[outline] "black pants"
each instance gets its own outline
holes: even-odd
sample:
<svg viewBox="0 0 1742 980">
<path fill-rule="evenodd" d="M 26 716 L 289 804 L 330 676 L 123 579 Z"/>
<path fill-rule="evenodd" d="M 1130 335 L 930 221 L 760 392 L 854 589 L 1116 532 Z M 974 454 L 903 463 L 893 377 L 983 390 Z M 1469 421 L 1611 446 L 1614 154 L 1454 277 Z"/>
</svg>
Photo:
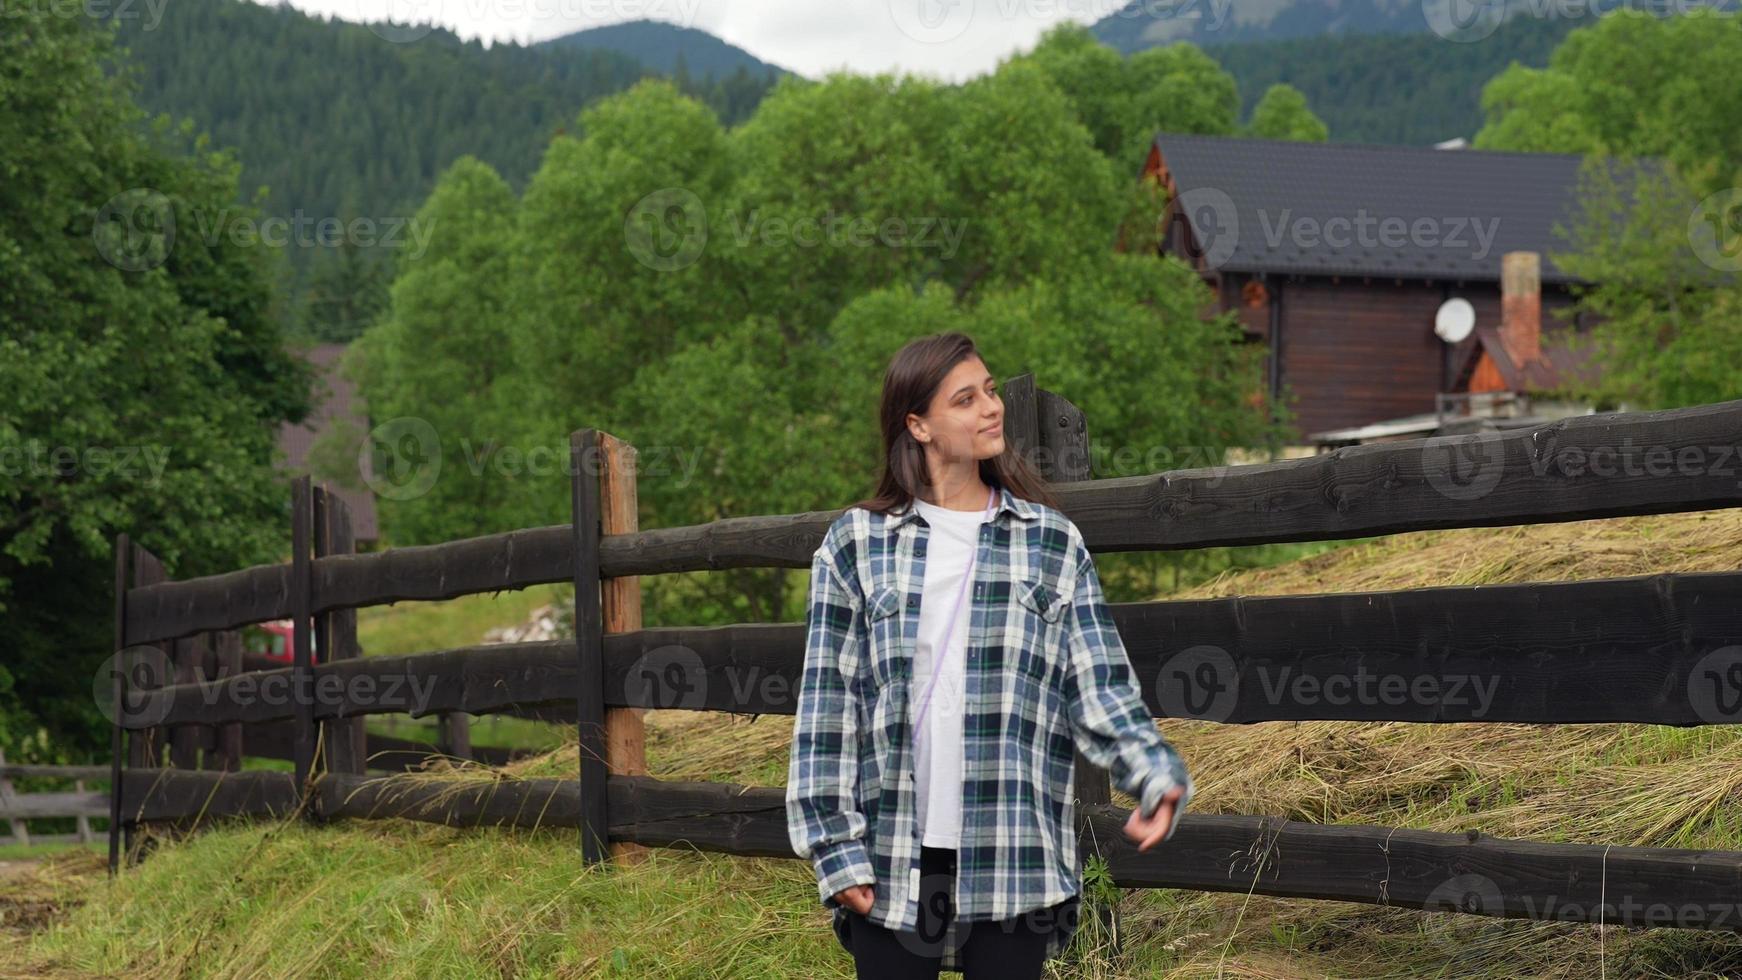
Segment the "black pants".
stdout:
<svg viewBox="0 0 1742 980">
<path fill-rule="evenodd" d="M 946 931 L 954 915 L 951 899 L 956 863 L 955 850 L 921 846 L 919 915 L 915 930 L 893 931 L 856 913 L 849 913 L 851 944 L 859 980 L 938 978 Z M 959 923 L 957 927 L 958 957 L 965 980 L 1038 980 L 1042 973 L 1049 933 L 1045 918 L 1026 913 L 1013 919 Z"/>
</svg>

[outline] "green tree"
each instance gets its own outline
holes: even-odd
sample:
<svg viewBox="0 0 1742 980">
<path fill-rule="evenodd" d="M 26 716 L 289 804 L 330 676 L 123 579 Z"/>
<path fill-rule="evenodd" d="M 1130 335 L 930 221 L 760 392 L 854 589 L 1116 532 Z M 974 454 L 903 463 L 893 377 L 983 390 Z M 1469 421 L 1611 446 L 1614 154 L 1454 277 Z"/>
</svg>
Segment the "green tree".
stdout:
<svg viewBox="0 0 1742 980">
<path fill-rule="evenodd" d="M 511 261 L 500 286 L 516 354 L 513 380 L 499 385 L 502 428 L 529 444 L 565 446 L 569 430 L 590 425 L 623 437 L 642 450 L 637 484 L 643 526 L 674 526 L 729 516 L 822 509 L 867 493 L 877 472 L 877 391 L 888 356 L 911 337 L 950 328 L 984 334 L 993 368 L 1004 376 L 1033 369 L 1047 386 L 1081 399 L 1108 444 L 1192 446 L 1206 459 L 1218 445 L 1262 445 L 1270 436 L 1250 396 L 1262 386 L 1256 363 L 1225 318 L 1200 319 L 1211 298 L 1200 279 L 1175 260 L 1118 252 L 1122 217 L 1134 203 L 1135 173 L 1103 153 L 1069 96 L 1034 62 L 1016 58 L 989 75 L 956 87 L 914 77 L 832 75 L 818 82 L 785 79 L 744 125 L 727 133 L 704 107 L 662 83 L 645 83 L 582 114 L 584 136 L 555 139 L 521 204 Z M 649 580 L 644 591 L 649 622 L 789 619 L 799 612 L 786 570 L 730 570 Z M 457 267 L 421 280 L 411 266 L 400 271 L 389 321 L 365 336 L 365 349 L 392 345 L 391 326 L 448 289 L 484 293 L 496 278 Z M 507 516 L 515 488 L 493 487 L 466 516 L 471 530 L 567 520 L 567 474 L 562 472 L 533 495 L 548 508 L 538 520 Z M 371 387 L 425 391 L 430 401 L 459 402 L 465 393 L 427 380 L 404 359 L 369 356 L 384 372 Z M 1213 84 L 1211 95 L 1179 93 L 1179 104 L 1214 109 L 1232 126 L 1232 91 Z M 469 356 L 406 336 L 396 345 L 425 359 Z M 1155 90 L 1194 77 L 1202 65 L 1187 55 L 1183 69 L 1160 71 Z M 454 536 L 432 517 L 399 543 Z M 1168 68 L 1167 55 L 1144 60 L 1133 74 Z"/>
<path fill-rule="evenodd" d="M 315 341 L 348 343 L 361 335 L 387 307 L 391 269 L 388 261 L 348 235 L 326 248 L 314 262 L 307 297 L 304 330 Z"/>
<path fill-rule="evenodd" d="M 709 245 L 709 210 L 719 207 L 727 179 L 725 133 L 713 113 L 665 82 L 649 80 L 589 108 L 579 116 L 584 138 L 562 137 L 553 140 L 526 193 L 512 248 L 516 319 L 515 348 L 527 386 L 521 393 L 526 414 L 537 422 L 536 440 L 566 445 L 567 432 L 585 425 L 598 425 L 603 411 L 639 366 L 665 356 L 683 344 L 709 335 L 709 324 L 735 320 L 744 300 L 722 284 Z M 568 499 L 560 484 L 554 486 L 554 504 Z"/>
<path fill-rule="evenodd" d="M 1581 209 L 1568 235 L 1572 248 L 1552 255 L 1557 265 L 1587 282 L 1575 288 L 1580 308 L 1597 316 L 1597 324 L 1572 344 L 1576 351 L 1590 355 L 1602 369 L 1594 382 L 1569 385 L 1569 393 L 1608 408 L 1657 409 L 1712 403 L 1742 397 L 1742 291 L 1734 274 L 1742 265 L 1742 192 L 1719 193 L 1696 203 L 1697 191 L 1671 167 L 1599 155 L 1588 158 L 1581 170 Z"/>
<path fill-rule="evenodd" d="M 1727 13 L 1699 8 L 1681 16 L 1660 18 L 1641 11 L 1621 9 L 1569 34 L 1552 55 L 1547 68 L 1539 70 L 1515 65 L 1492 80 L 1482 93 L 1487 121 L 1474 140 L 1477 148 L 1660 157 L 1675 164 L 1702 196 L 1737 183 L 1742 152 L 1742 86 L 1712 83 L 1731 76 L 1742 57 L 1742 21 Z"/>
<path fill-rule="evenodd" d="M 1621 9 L 1569 34 L 1542 71 L 1513 66 L 1495 78 L 1482 93 L 1488 120 L 1475 141 L 1482 148 L 1586 154 L 1580 189 L 1581 210 L 1566 235 L 1568 251 L 1554 256 L 1557 264 L 1590 283 L 1579 289 L 1579 309 L 1599 316 L 1598 326 L 1574 344 L 1592 357 L 1603 381 L 1571 390 L 1602 405 L 1661 408 L 1732 399 L 1742 390 L 1742 348 L 1736 316 L 1742 305 L 1731 258 L 1742 234 L 1735 184 L 1742 173 L 1742 89 L 1709 83 L 1709 78 L 1728 77 L 1742 53 L 1742 25 L 1732 16 L 1702 9 L 1668 19 Z"/>
<path fill-rule="evenodd" d="M 1259 138 L 1312 142 L 1325 142 L 1328 138 L 1328 128 L 1310 109 L 1303 94 L 1288 84 L 1279 83 L 1270 86 L 1254 108 L 1247 129 L 1248 135 Z"/>
<path fill-rule="evenodd" d="M 1098 148 L 1111 159 L 1120 173 L 1135 174 L 1141 167 L 1155 135 L 1161 131 L 1210 134 L 1233 134 L 1240 103 L 1234 79 L 1203 51 L 1187 43 L 1146 49 L 1126 57 L 1099 41 L 1083 25 L 1065 24 L 1048 29 L 1032 51 L 1011 60 L 1037 65 L 1067 97 Z"/>
<path fill-rule="evenodd" d="M 237 206 L 237 164 L 194 138 L 190 158 L 165 149 L 191 141 L 191 123 L 175 129 L 165 117 L 149 127 L 131 100 L 131 82 L 112 60 L 112 30 L 28 4 L 8 12 L 0 41 L 0 210 L 0 568 L 0 741 L 14 757 L 70 757 L 104 750 L 108 733 L 90 691 L 113 642 L 113 536 L 123 530 L 162 559 L 173 576 L 188 577 L 276 559 L 282 550 L 287 489 L 273 468 L 276 428 L 307 413 L 309 372 L 285 347 L 271 307 L 274 253 L 235 238 L 259 212 Z"/>
<path fill-rule="evenodd" d="M 395 545 L 458 539 L 539 523 L 524 507 L 533 467 L 561 466 L 567 455 L 548 458 L 562 447 L 545 446 L 541 456 L 519 440 L 507 420 L 517 406 L 512 329 L 511 253 L 519 206 L 508 186 L 488 165 L 466 155 L 447 170 L 414 220 L 428 236 L 428 251 L 405 260 L 393 285 L 391 312 L 348 351 L 345 369 L 357 378 L 374 427 L 369 438 L 382 525 Z M 329 436 L 347 450 L 357 435 L 341 428 Z M 322 447 L 321 458 L 347 458 Z M 323 474 L 354 482 L 354 473 Z"/>
</svg>

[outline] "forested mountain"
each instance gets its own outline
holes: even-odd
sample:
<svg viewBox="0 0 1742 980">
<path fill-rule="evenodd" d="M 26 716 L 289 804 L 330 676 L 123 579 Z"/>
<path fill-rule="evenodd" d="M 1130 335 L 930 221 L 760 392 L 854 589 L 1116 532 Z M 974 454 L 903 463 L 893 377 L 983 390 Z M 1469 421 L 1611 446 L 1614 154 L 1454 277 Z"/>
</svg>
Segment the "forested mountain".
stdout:
<svg viewBox="0 0 1742 980">
<path fill-rule="evenodd" d="M 288 6 L 265 6 L 243 0 L 177 0 L 154 19 L 137 5 L 118 5 L 119 40 L 137 71 L 139 103 L 150 112 L 191 119 L 197 132 L 210 133 L 214 149 L 233 147 L 242 166 L 242 195 L 266 187 L 265 214 L 286 218 L 301 247 L 289 248 L 292 306 L 300 313 L 311 302 L 343 307 L 353 286 L 337 285 L 372 275 L 341 249 L 311 247 L 315 221 L 369 218 L 381 226 L 410 217 L 431 192 L 435 176 L 463 154 L 475 154 L 519 190 L 536 167 L 551 136 L 575 130 L 581 108 L 657 72 L 623 52 L 559 46 L 498 43 L 488 48 L 439 28 L 410 43 L 391 43 L 364 26 L 310 16 Z M 774 79 L 772 70 L 760 75 L 741 70 L 716 78 L 692 70 L 679 86 L 708 105 L 729 125 L 748 117 Z M 339 295 L 310 297 L 308 291 L 323 274 L 333 280 Z M 343 325 L 336 334 L 317 326 L 315 332 L 341 339 L 354 328 Z"/>
<path fill-rule="evenodd" d="M 1330 36 L 1214 46 L 1205 51 L 1238 80 L 1244 116 L 1269 86 L 1281 82 L 1297 88 L 1329 129 L 1332 141 L 1423 145 L 1457 137 L 1472 138 L 1484 121 L 1480 101 L 1482 86 L 1514 62 L 1537 69 L 1546 66 L 1553 48 L 1580 23 L 1566 19 L 1514 18 L 1478 44 L 1451 43 L 1432 33 Z"/>
<path fill-rule="evenodd" d="M 759 79 L 771 73 L 788 74 L 785 70 L 765 62 L 746 51 L 702 30 L 649 20 L 638 20 L 588 29 L 541 42 L 541 46 L 586 50 L 607 50 L 629 55 L 656 72 L 676 77 L 682 69 L 692 76 L 728 77 L 741 69 Z"/>
<path fill-rule="evenodd" d="M 1625 6 L 1660 13 L 1665 6 L 1645 0 L 1623 0 L 1598 7 L 1546 8 L 1537 0 L 1499 0 L 1487 3 L 1470 3 L 1465 0 L 1171 0 L 1166 4 L 1149 0 L 1134 0 L 1093 24 L 1094 36 L 1125 54 L 1184 39 L 1204 47 L 1261 41 L 1370 34 L 1435 34 L 1466 42 L 1487 41 L 1496 28 L 1522 19 L 1557 20 L 1575 25 L 1595 19 L 1591 12 L 1605 12 Z"/>
</svg>

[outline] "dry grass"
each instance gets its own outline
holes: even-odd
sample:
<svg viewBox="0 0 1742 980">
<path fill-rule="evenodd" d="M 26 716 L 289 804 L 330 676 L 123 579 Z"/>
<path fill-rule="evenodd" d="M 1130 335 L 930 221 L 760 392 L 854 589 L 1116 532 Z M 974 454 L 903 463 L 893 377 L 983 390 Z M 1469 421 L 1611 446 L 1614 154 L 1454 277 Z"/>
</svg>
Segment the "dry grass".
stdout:
<svg viewBox="0 0 1742 980">
<path fill-rule="evenodd" d="M 1187 757 L 1197 782 L 1196 813 L 1265 813 L 1318 822 L 1360 823 L 1543 840 L 1742 849 L 1742 738 L 1721 727 L 1682 729 L 1643 725 L 1268 723 L 1234 727 L 1167 719 L 1162 729 Z M 419 931 L 412 906 L 399 909 L 376 941 L 399 957 L 440 948 L 425 968 L 464 963 L 488 972 L 573 976 L 625 973 L 668 976 L 850 975 L 850 966 L 829 940 L 804 865 L 661 851 L 638 873 L 583 888 L 545 870 L 521 900 L 465 898 L 468 880 L 516 872 L 477 862 L 493 852 L 462 832 L 389 823 L 320 829 L 321 838 L 366 856 L 371 842 L 412 850 L 420 862 L 472 846 L 470 859 L 439 858 L 444 880 L 435 893 L 441 922 L 474 921 L 483 933 L 457 945 Z M 1053 975 L 1079 977 L 1544 977 L 1733 976 L 1742 972 L 1742 942 L 1730 935 L 1507 920 L 1241 894 L 1157 890 L 1125 893 L 1120 906 L 1125 955 L 1092 958 Z M 1280 566 L 1221 578 L 1178 596 L 1272 595 L 1551 581 L 1742 568 L 1742 509 L 1530 527 L 1431 532 L 1378 539 Z M 660 777 L 777 785 L 784 779 L 791 719 L 653 710 L 647 714 L 649 769 Z M 90 900 L 47 947 L 60 957 L 19 959 L 20 944 L 0 939 L 0 974 L 13 964 L 69 962 L 66 950 L 125 941 L 101 925 L 117 914 L 99 888 L 75 884 L 84 867 L 76 856 L 43 870 L 62 879 L 33 886 L 37 897 L 65 908 Z M 237 965 L 284 966 L 268 933 L 230 940 L 234 955 L 215 961 L 183 948 L 129 952 L 157 976 L 166 964 L 213 976 Z M 462 765 L 403 777 L 410 785 L 436 781 L 459 790 L 482 781 L 571 775 L 575 756 L 573 743 L 497 774 Z M 333 975 L 351 975 L 327 964 L 368 962 L 351 931 L 302 950 L 294 965 Z M 537 842 L 487 837 L 529 868 L 546 868 Z M 333 898 L 319 882 L 288 890 L 286 901 L 318 908 Z M 540 961 L 535 952 L 551 933 L 570 936 L 571 952 Z M 730 893 L 730 918 L 699 896 Z M 236 928 L 286 928 L 288 913 Z M 297 830 L 280 843 L 309 844 Z"/>
</svg>

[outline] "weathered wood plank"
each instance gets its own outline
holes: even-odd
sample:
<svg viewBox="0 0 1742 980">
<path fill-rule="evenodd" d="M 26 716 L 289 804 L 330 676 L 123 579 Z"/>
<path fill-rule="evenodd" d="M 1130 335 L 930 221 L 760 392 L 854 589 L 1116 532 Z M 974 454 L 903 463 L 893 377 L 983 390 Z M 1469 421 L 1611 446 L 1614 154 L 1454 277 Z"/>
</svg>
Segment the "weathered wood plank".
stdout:
<svg viewBox="0 0 1742 980">
<path fill-rule="evenodd" d="M 604 451 L 599 430 L 586 427 L 571 434 L 570 468 L 572 505 L 574 610 L 573 617 L 576 681 L 573 688 L 576 706 L 580 784 L 593 790 L 581 798 L 581 849 L 583 862 L 590 865 L 609 859 L 607 797 L 603 791 L 609 774 L 605 726 L 605 700 L 598 684 L 603 675 L 603 624 L 600 589 L 599 545 L 602 533 L 602 508 L 600 486 L 601 457 Z"/>
<path fill-rule="evenodd" d="M 292 773 L 263 771 L 225 772 L 221 771 L 160 769 L 156 770 L 128 770 L 123 775 L 123 821 L 130 824 L 145 821 L 203 819 L 237 816 L 275 817 L 293 812 L 297 806 L 297 784 Z"/>
<path fill-rule="evenodd" d="M 1570 418 L 1506 432 L 1347 447 L 1313 457 L 1259 464 L 1200 468 L 1056 485 L 1062 506 L 1096 552 L 1193 548 L 1362 537 L 1424 529 L 1534 524 L 1742 506 L 1742 404 L 1741 400 L 1658 412 L 1610 413 Z M 570 580 L 573 566 L 572 528 L 560 525 L 364 555 L 333 556 L 314 562 L 313 611 L 416 599 L 429 600 Z M 606 536 L 599 544 L 600 573 L 605 577 L 740 567 L 805 567 L 838 510 L 726 519 L 707 524 Z M 291 611 L 288 567 L 265 566 L 222 575 L 130 589 L 127 602 L 132 642 L 144 642 L 284 617 Z"/>
<path fill-rule="evenodd" d="M 361 717 L 327 719 L 321 723 L 326 771 L 362 774 L 365 768 L 364 759 L 367 751 L 364 721 Z M 355 543 L 350 514 L 342 498 L 323 487 L 317 497 L 316 520 L 316 559 L 353 553 Z M 327 662 L 359 658 L 362 654 L 357 634 L 357 613 L 355 609 L 344 608 L 325 611 L 316 618 L 316 635 L 320 661 Z"/>
<path fill-rule="evenodd" d="M 112 768 L 106 765 L 98 766 L 31 764 L 2 764 L 0 768 L 0 778 L 46 778 L 101 781 L 106 782 L 112 778 Z"/>
<path fill-rule="evenodd" d="M 1077 811 L 1079 842 L 1099 840 L 1122 887 L 1162 887 L 1335 900 L 1548 921 L 1597 921 L 1638 926 L 1671 924 L 1734 931 L 1742 928 L 1742 852 L 1548 843 L 1360 825 L 1315 825 L 1273 817 L 1185 814 L 1171 840 L 1142 853 L 1123 836 L 1127 809 L 1098 804 Z M 794 857 L 787 835 L 783 788 L 707 783 L 668 783 L 646 777 L 611 776 L 610 786 L 611 837 L 654 846 L 673 845 L 744 856 Z M 565 827 L 578 825 L 582 803 L 578 782 L 569 780 L 498 780 L 465 788 L 382 778 L 327 776 L 317 788 L 324 815 L 363 818 L 404 818 L 457 826 Z"/>
<path fill-rule="evenodd" d="M 1635 722 L 1685 726 L 1742 722 L 1742 687 L 1733 682 L 1742 654 L 1742 572 L 1656 575 L 1565 583 L 1418 589 L 1389 592 L 1111 604 L 1110 608 L 1147 703 L 1158 717 L 1190 717 L 1230 723 L 1309 719 L 1434 722 Z M 794 713 L 803 643 L 803 623 L 648 629 L 604 636 L 602 697 L 607 705 L 780 714 Z M 563 718 L 560 702 L 577 696 L 574 645 L 564 641 L 475 647 L 406 657 L 370 658 L 317 667 L 315 715 L 323 719 L 346 713 L 511 712 Z M 261 722 L 288 716 L 287 681 L 280 669 L 164 692 L 168 719 Z"/>
<path fill-rule="evenodd" d="M 109 794 L 105 792 L 60 791 L 13 794 L 0 793 L 0 820 L 18 821 L 54 817 L 107 817 L 111 814 Z M 14 836 L 19 836 L 15 825 Z"/>
</svg>

